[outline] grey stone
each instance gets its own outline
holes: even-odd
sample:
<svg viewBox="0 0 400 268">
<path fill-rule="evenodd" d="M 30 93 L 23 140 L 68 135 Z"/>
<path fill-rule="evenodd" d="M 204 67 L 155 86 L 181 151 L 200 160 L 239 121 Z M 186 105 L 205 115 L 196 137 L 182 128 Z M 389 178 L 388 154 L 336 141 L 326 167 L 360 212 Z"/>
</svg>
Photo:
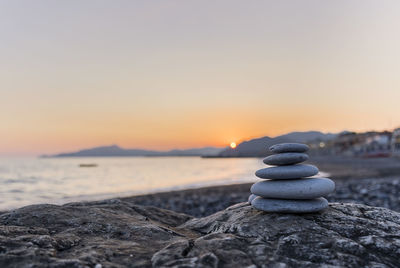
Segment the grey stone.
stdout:
<svg viewBox="0 0 400 268">
<path fill-rule="evenodd" d="M 151 258 L 154 253 L 168 245 L 173 240 L 182 236 L 174 232 L 174 228 L 192 218 L 191 216 L 153 207 L 146 207 L 138 206 L 114 199 L 114 200 L 85 203 L 73 203 L 61 206 L 53 205 L 32 205 L 8 212 L 0 215 L 0 267 L 74 267 L 78 268 L 93 267 L 99 263 L 104 267 L 151 267 Z"/>
<path fill-rule="evenodd" d="M 266 213 L 255 209 L 247 203 L 240 203 L 209 216 L 196 218 L 160 208 L 140 206 L 132 202 L 114 200 L 108 201 L 73 203 L 61 206 L 49 205 L 36 205 L 2 213 L 0 217 L 0 267 L 95 267 L 98 263 L 105 267 L 301 267 L 398 267 L 400 256 L 400 213 L 384 208 L 345 203 L 334 203 L 320 213 L 310 214 L 286 214 Z"/>
<path fill-rule="evenodd" d="M 307 154 L 303 153 L 281 153 L 279 154 L 271 155 L 267 157 L 263 160 L 264 163 L 268 165 L 288 165 L 297 164 L 305 161 L 309 158 Z"/>
<path fill-rule="evenodd" d="M 254 194 L 251 194 L 248 199 L 248 202 L 251 203 L 252 201 L 253 200 L 258 196 Z"/>
<path fill-rule="evenodd" d="M 313 176 L 317 174 L 319 172 L 318 168 L 312 165 L 311 165 L 297 164 L 299 165 L 280 166 L 261 169 L 256 171 L 255 175 L 260 178 L 265 179 L 293 179 Z"/>
<path fill-rule="evenodd" d="M 178 264 L 178 260 L 191 267 L 196 265 L 200 266 L 199 260 L 194 264 L 190 264 L 194 257 L 213 252 L 219 259 L 218 264 L 222 267 L 242 267 L 247 266 L 251 263 L 258 267 L 398 267 L 400 256 L 400 246 L 399 242 L 400 228 L 400 213 L 395 212 L 388 209 L 355 204 L 342 204 L 334 203 L 318 213 L 310 214 L 286 214 L 266 213 L 253 208 L 245 203 L 240 206 L 235 206 L 204 218 L 196 218 L 185 223 L 182 227 L 202 233 L 202 237 L 190 243 L 165 248 L 157 253 L 153 260 L 161 260 L 161 256 L 166 257 L 160 264 L 171 262 Z M 230 257 L 234 258 L 238 264 L 232 263 Z M 188 252 L 184 257 L 180 252 Z"/>
<path fill-rule="evenodd" d="M 266 212 L 289 213 L 311 213 L 320 211 L 324 209 L 328 206 L 328 201 L 322 197 L 314 199 L 302 200 L 295 200 L 275 199 L 271 199 L 267 198 L 257 197 L 252 201 L 251 205 L 255 208 Z"/>
<path fill-rule="evenodd" d="M 307 151 L 309 150 L 309 146 L 305 144 L 297 143 L 280 143 L 282 144 L 277 144 L 270 147 L 270 148 L 268 149 L 274 153 L 297 152 L 302 153 Z"/>
<path fill-rule="evenodd" d="M 251 190 L 252 195 L 254 195 L 266 198 L 291 199 L 311 199 L 320 197 L 325 196 L 330 193 L 334 191 L 335 187 L 335 183 L 331 180 L 327 178 L 307 178 L 305 179 L 281 180 L 266 180 L 258 182 L 252 185 Z"/>
</svg>

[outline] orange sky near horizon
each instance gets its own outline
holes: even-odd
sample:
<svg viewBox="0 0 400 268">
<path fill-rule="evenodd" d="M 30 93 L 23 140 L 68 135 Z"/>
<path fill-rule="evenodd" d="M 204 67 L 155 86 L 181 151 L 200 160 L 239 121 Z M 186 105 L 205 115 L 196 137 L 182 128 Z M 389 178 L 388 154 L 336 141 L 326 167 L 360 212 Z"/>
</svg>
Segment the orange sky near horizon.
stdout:
<svg viewBox="0 0 400 268">
<path fill-rule="evenodd" d="M 398 73 L 400 69 L 400 1 L 268 1 L 247 3 L 240 1 L 184 1 L 147 2 L 137 1 L 26 1 L 0 2 L 0 155 L 33 155 L 71 151 L 95 146 L 117 144 L 126 148 L 166 149 L 211 146 L 227 146 L 231 143 L 267 135 L 274 136 L 293 131 L 317 130 L 327 132 L 381 130 L 390 130 L 400 126 L 400 77 Z"/>
</svg>

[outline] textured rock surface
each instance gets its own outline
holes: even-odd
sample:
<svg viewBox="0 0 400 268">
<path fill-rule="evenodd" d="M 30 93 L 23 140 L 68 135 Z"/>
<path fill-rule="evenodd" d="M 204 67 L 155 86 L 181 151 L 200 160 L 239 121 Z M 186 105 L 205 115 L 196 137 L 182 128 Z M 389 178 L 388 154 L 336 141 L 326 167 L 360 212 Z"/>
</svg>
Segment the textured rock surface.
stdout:
<svg viewBox="0 0 400 268">
<path fill-rule="evenodd" d="M 400 256 L 400 214 L 387 209 L 353 204 L 330 204 L 329 208 L 317 214 L 294 215 L 259 212 L 246 203 L 241 203 L 222 211 L 204 218 L 193 218 L 187 215 L 152 207 L 145 207 L 117 200 L 99 202 L 67 204 L 63 206 L 47 205 L 30 206 L 0 215 L 0 267 L 95 267 L 98 263 L 105 267 L 166 267 L 170 266 L 191 267 L 239 267 L 255 265 L 251 267 L 319 267 L 324 264 L 351 267 L 369 266 L 382 267 L 398 267 Z"/>
<path fill-rule="evenodd" d="M 62 206 L 50 205 L 37 205 L 25 207 L 11 212 L 0 215 L 0 267 L 95 267 L 96 263 L 105 267 L 150 266 L 152 255 L 170 243 L 182 237 L 190 237 L 190 233 L 181 234 L 175 231 L 175 227 L 187 221 L 191 216 L 157 208 L 137 206 L 117 200 L 89 203 L 75 203 Z"/>
<path fill-rule="evenodd" d="M 202 219 L 192 219 L 181 227 L 202 233 L 200 238 L 192 242 L 190 252 L 186 254 L 186 262 L 194 261 L 197 256 L 215 256 L 212 261 L 229 266 L 235 263 L 238 267 L 253 264 L 257 266 L 270 267 L 274 265 L 278 267 L 305 267 L 319 267 L 323 264 L 327 265 L 351 267 L 373 266 L 380 267 L 398 267 L 400 256 L 400 214 L 386 209 L 352 204 L 341 204 L 335 203 L 321 213 L 301 215 L 267 213 L 255 210 L 245 203 L 242 203 Z M 152 258 L 156 261 L 158 256 L 172 256 L 184 248 L 165 249 Z M 181 258 L 168 257 L 163 260 L 171 263 L 177 263 Z"/>
</svg>

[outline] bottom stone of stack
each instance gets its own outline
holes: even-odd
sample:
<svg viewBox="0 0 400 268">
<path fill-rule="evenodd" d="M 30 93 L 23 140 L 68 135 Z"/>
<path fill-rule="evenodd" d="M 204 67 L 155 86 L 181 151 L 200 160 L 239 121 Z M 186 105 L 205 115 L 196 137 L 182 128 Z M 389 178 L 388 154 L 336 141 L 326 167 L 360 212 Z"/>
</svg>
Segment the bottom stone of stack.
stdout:
<svg viewBox="0 0 400 268">
<path fill-rule="evenodd" d="M 328 201 L 322 197 L 313 199 L 303 200 L 297 200 L 275 199 L 264 198 L 257 196 L 259 197 L 252 198 L 251 205 L 255 208 L 266 212 L 289 213 L 308 213 L 317 212 L 324 209 L 328 206 Z M 250 200 L 252 196 L 250 196 L 249 199 Z"/>
</svg>

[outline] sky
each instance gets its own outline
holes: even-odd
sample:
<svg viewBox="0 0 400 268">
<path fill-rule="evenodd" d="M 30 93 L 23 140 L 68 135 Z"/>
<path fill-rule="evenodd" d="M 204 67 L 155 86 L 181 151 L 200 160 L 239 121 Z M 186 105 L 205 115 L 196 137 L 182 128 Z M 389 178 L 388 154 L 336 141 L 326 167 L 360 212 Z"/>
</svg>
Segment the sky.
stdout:
<svg viewBox="0 0 400 268">
<path fill-rule="evenodd" d="M 76 0 L 60 1 L 0 0 L 0 155 L 32 155 L 70 151 L 102 145 L 116 144 L 129 148 L 167 149 L 209 146 L 225 146 L 229 143 L 267 135 L 274 136 L 292 131 L 319 130 L 325 132 L 338 132 L 346 129 L 357 131 L 393 129 L 400 126 L 400 1 L 347 0 L 327 1 L 129 1 Z"/>
</svg>

